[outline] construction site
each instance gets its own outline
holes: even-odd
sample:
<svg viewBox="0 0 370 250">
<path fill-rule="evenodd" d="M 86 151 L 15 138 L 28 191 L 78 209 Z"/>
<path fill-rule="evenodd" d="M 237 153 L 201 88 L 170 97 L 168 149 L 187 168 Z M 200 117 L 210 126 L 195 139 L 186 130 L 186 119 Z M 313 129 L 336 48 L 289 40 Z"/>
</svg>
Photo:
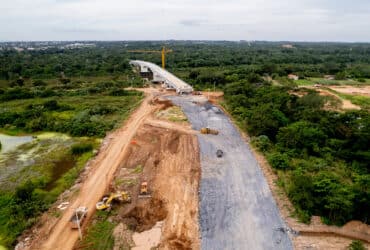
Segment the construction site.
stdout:
<svg viewBox="0 0 370 250">
<path fill-rule="evenodd" d="M 48 212 L 44 213 L 36 225 L 22 235 L 16 249 L 92 249 L 90 245 L 82 240 L 88 229 L 94 223 L 96 214 L 100 211 L 109 211 L 108 221 L 114 222 L 115 227 L 113 231 L 114 245 L 113 249 L 172 249 L 343 249 L 353 240 L 362 240 L 369 248 L 370 238 L 370 226 L 355 222 L 342 228 L 324 225 L 319 221 L 309 225 L 298 222 L 290 213 L 291 204 L 279 190 L 276 183 L 276 176 L 263 157 L 249 145 L 249 137 L 238 130 L 233 121 L 218 102 L 222 99 L 222 93 L 213 93 L 193 94 L 193 88 L 170 73 L 151 63 L 140 61 L 131 61 L 132 66 L 140 68 L 142 76 L 163 84 L 139 89 L 145 93 L 145 97 L 141 104 L 121 127 L 107 135 L 95 157 L 88 162 L 75 185 L 60 196 L 58 200 Z"/>
</svg>

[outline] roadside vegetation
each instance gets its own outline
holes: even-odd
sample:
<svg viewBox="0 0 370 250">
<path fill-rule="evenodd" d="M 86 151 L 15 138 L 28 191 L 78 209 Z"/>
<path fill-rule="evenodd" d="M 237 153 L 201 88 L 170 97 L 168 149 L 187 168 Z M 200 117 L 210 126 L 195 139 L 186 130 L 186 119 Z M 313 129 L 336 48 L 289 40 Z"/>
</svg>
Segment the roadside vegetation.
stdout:
<svg viewBox="0 0 370 250">
<path fill-rule="evenodd" d="M 309 222 L 311 215 L 320 215 L 327 224 L 342 224 L 350 220 L 355 219 L 368 223 L 370 207 L 369 208 L 370 183 L 369 166 L 370 154 L 368 146 L 370 139 L 370 114 L 366 111 L 354 111 L 343 113 L 323 110 L 324 98 L 313 91 L 302 97 L 287 93 L 292 90 L 287 87 L 273 86 L 267 83 L 259 84 L 247 82 L 237 82 L 225 86 L 225 105 L 230 112 L 249 133 L 252 137 L 252 143 L 265 154 L 272 167 L 276 170 L 281 185 L 296 208 L 297 214 L 302 221 Z"/>
<path fill-rule="evenodd" d="M 38 216 L 52 205 L 61 193 L 73 184 L 88 160 L 93 156 L 101 141 L 107 132 L 119 126 L 142 100 L 143 96 L 141 92 L 124 89 L 128 87 L 141 87 L 143 81 L 131 72 L 128 63 L 124 61 L 123 71 L 119 70 L 120 76 L 98 76 L 94 73 L 89 77 L 83 77 L 69 78 L 65 75 L 49 79 L 56 75 L 38 74 L 32 71 L 28 78 L 18 77 L 14 80 L 2 80 L 0 86 L 0 132 L 11 135 L 31 134 L 35 136 L 34 140 L 6 153 L 1 153 L 0 168 L 0 244 L 10 248 L 14 247 L 16 238 L 26 229 L 33 225 L 38 220 Z M 13 60 L 19 59 L 18 55 L 10 55 L 5 52 L 0 52 L 0 61 L 12 65 Z M 48 61 L 50 53 L 34 55 L 33 61 L 40 57 Z M 75 60 L 78 61 L 79 54 L 74 54 Z M 29 64 L 35 68 L 37 64 Z"/>
<path fill-rule="evenodd" d="M 84 234 L 83 240 L 79 242 L 79 247 L 88 250 L 93 250 L 97 249 L 102 250 L 109 250 L 113 249 L 114 245 L 114 238 L 113 231 L 116 223 L 108 220 L 110 213 L 103 211 L 97 211 L 94 217 L 92 224 L 88 229 L 85 236 Z"/>
</svg>

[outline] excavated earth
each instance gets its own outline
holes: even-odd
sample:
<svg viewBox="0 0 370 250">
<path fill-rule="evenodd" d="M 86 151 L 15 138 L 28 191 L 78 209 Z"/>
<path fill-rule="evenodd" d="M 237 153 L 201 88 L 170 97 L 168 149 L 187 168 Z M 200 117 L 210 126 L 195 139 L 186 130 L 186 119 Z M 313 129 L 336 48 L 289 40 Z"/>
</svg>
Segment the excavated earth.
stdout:
<svg viewBox="0 0 370 250">
<path fill-rule="evenodd" d="M 116 175 L 112 189 L 130 191 L 132 198 L 132 202 L 120 207 L 116 220 L 125 224 L 128 229 L 138 232 L 149 230 L 158 222 L 163 221 L 159 249 L 199 249 L 198 206 L 198 184 L 200 176 L 199 149 L 196 136 L 178 131 L 175 125 L 173 129 L 170 122 L 166 128 L 160 127 L 156 122 L 154 126 L 149 123 L 141 127 L 132 141 L 128 153 Z M 144 181 L 148 182 L 148 190 L 151 196 L 146 198 L 139 198 L 140 183 Z M 131 242 L 125 242 L 132 247 L 136 246 Z"/>
</svg>

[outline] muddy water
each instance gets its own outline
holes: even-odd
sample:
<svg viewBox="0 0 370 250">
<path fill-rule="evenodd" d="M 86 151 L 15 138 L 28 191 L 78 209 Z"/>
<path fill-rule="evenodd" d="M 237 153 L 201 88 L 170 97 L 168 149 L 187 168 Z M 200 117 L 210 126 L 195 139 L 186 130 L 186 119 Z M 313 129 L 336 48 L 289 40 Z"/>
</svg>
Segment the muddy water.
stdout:
<svg viewBox="0 0 370 250">
<path fill-rule="evenodd" d="M 25 143 L 30 142 L 34 139 L 33 138 L 32 136 L 9 136 L 4 134 L 0 134 L 0 141 L 2 145 L 2 147 L 0 151 L 0 153 L 4 153 L 13 149 Z"/>
</svg>

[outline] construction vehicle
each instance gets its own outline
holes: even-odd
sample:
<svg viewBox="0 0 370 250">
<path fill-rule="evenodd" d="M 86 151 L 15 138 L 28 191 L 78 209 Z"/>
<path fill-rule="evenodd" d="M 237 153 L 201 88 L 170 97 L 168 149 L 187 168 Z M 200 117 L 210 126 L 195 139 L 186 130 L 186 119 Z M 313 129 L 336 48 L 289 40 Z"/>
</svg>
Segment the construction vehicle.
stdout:
<svg viewBox="0 0 370 250">
<path fill-rule="evenodd" d="M 87 207 L 82 206 L 75 209 L 75 210 L 69 221 L 70 226 L 72 229 L 76 229 L 80 228 L 82 223 L 84 219 L 87 215 L 88 210 Z"/>
<path fill-rule="evenodd" d="M 147 182 L 142 182 L 140 188 L 140 195 L 147 195 L 148 193 L 148 186 Z"/>
<path fill-rule="evenodd" d="M 162 68 L 165 69 L 166 61 L 165 62 L 166 54 L 169 53 L 173 52 L 174 51 L 170 49 L 166 49 L 164 45 L 162 48 L 163 49 L 159 51 L 147 50 L 128 50 L 128 52 L 135 53 L 161 53 L 162 64 Z"/>
<path fill-rule="evenodd" d="M 118 191 L 120 192 L 112 193 L 108 196 L 104 196 L 102 200 L 97 203 L 96 204 L 96 208 L 97 210 L 101 210 L 110 209 L 113 201 L 126 202 L 131 202 L 131 198 L 129 194 L 127 192 L 123 191 Z"/>
<path fill-rule="evenodd" d="M 207 127 L 204 127 L 200 129 L 200 132 L 203 134 L 209 134 L 218 135 L 219 133 L 217 130 L 211 129 Z"/>
<path fill-rule="evenodd" d="M 151 196 L 151 195 L 148 191 L 148 183 L 145 181 L 141 183 L 140 188 L 139 196 L 137 197 L 142 198 L 150 198 Z"/>
</svg>

